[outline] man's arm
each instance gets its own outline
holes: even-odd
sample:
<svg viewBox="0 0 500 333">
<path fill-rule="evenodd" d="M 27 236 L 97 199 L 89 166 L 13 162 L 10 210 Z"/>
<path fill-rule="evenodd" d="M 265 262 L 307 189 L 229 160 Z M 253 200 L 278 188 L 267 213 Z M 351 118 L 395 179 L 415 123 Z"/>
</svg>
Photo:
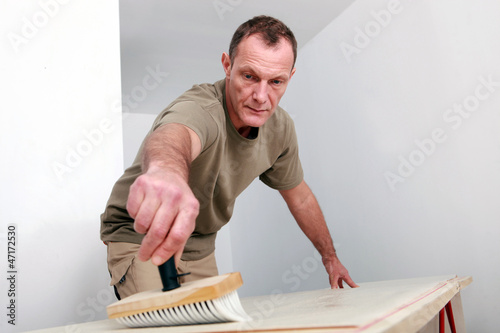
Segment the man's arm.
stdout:
<svg viewBox="0 0 500 333">
<path fill-rule="evenodd" d="M 201 141 L 194 131 L 181 124 L 165 124 L 154 131 L 148 138 L 143 149 L 142 173 L 131 186 L 126 208 L 134 220 L 134 227 L 137 232 L 145 235 L 138 254 L 139 259 L 144 261 L 151 258 L 154 265 L 159 265 L 175 254 L 177 262 L 187 241 L 195 227 L 195 220 L 199 212 L 199 203 L 192 192 L 188 184 L 189 169 L 192 161 L 199 155 L 201 148 Z"/>
<path fill-rule="evenodd" d="M 322 212 L 314 195 L 306 183 L 304 181 L 293 189 L 279 191 L 286 202 L 291 212 L 301 229 L 314 245 L 321 255 L 323 263 L 328 274 L 329 274 L 330 284 L 332 288 L 343 288 L 343 280 L 351 287 L 358 287 L 350 277 L 348 272 L 337 257 L 329 231 Z"/>
</svg>

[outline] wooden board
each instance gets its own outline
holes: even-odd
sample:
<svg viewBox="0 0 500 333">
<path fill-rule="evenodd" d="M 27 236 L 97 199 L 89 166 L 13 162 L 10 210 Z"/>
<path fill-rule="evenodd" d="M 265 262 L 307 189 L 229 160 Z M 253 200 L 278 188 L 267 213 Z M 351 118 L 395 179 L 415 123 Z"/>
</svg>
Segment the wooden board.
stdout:
<svg viewBox="0 0 500 333">
<path fill-rule="evenodd" d="M 131 296 L 112 304 L 107 307 L 107 312 L 110 319 L 117 318 L 160 309 L 165 309 L 183 305 L 215 299 L 225 295 L 237 289 L 243 284 L 241 276 L 239 272 L 235 272 L 186 283 L 179 288 L 170 291 L 164 292 L 161 289 L 139 293 Z"/>
<path fill-rule="evenodd" d="M 471 277 L 459 278 L 452 276 L 431 277 L 359 283 L 360 288 L 352 289 L 348 288 L 335 290 L 327 289 L 253 297 L 240 299 L 243 307 L 253 320 L 250 321 L 203 325 L 195 325 L 168 327 L 130 329 L 120 324 L 115 320 L 105 320 L 61 327 L 37 332 L 42 333 L 93 331 L 91 332 L 129 332 L 140 333 L 225 332 L 297 332 L 302 333 L 339 332 L 417 332 L 436 316 L 449 300 L 460 297 L 460 291 L 472 281 Z M 455 320 L 463 320 L 461 309 L 454 308 Z"/>
<path fill-rule="evenodd" d="M 242 300 L 242 304 L 247 312 L 254 320 L 246 323 L 231 323 L 238 331 L 249 332 L 260 331 L 273 332 L 283 330 L 303 330 L 310 329 L 327 330 L 335 329 L 344 331 L 351 329 L 361 332 L 386 332 L 415 332 L 418 325 L 422 326 L 428 321 L 464 286 L 470 283 L 470 278 L 459 279 L 454 276 L 441 276 L 424 278 L 374 282 L 370 283 L 360 283 L 360 288 L 331 290 L 331 289 L 300 292 L 273 296 L 247 298 Z"/>
</svg>

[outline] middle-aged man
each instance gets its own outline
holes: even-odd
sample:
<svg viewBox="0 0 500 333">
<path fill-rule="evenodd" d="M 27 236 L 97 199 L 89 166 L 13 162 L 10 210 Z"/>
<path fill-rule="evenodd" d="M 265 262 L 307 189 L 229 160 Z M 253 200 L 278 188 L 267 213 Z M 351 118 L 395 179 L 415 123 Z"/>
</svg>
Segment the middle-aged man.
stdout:
<svg viewBox="0 0 500 333">
<path fill-rule="evenodd" d="M 244 23 L 236 30 L 230 43 L 229 54 L 224 52 L 221 59 L 226 78 L 213 84 L 195 85 L 169 105 L 156 119 L 133 164 L 116 183 L 101 219 L 101 239 L 108 245 L 108 268 L 119 299 L 144 290 L 162 288 L 157 267 L 175 254 L 178 272 L 191 272 L 185 279 L 193 280 L 218 274 L 214 254 L 216 233 L 231 217 L 236 197 L 257 177 L 268 186 L 279 191 L 301 229 L 312 242 L 321 255 L 332 288 L 343 287 L 343 281 L 352 287 L 357 287 L 338 258 L 323 215 L 315 197 L 304 180 L 293 122 L 288 115 L 278 104 L 295 72 L 294 66 L 297 53 L 297 43 L 291 30 L 279 20 L 266 16 L 258 16 Z"/>
</svg>

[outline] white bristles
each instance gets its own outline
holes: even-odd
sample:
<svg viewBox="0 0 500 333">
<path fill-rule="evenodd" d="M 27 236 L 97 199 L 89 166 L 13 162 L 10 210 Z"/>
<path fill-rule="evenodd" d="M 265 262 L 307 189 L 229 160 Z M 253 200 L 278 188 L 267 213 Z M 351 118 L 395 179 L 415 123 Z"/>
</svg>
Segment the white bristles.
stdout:
<svg viewBox="0 0 500 333">
<path fill-rule="evenodd" d="M 236 291 L 233 291 L 217 299 L 165 309 L 161 309 L 124 317 L 116 318 L 120 323 L 130 327 L 174 326 L 178 325 L 201 324 L 233 321 L 245 321 L 250 319 L 241 305 L 238 295 Z"/>
</svg>

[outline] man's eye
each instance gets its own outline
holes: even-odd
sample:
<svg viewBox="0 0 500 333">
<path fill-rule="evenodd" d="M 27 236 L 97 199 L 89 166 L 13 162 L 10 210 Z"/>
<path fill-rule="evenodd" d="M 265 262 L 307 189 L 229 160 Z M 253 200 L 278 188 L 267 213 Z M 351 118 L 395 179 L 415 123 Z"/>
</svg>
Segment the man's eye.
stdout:
<svg viewBox="0 0 500 333">
<path fill-rule="evenodd" d="M 283 81 L 277 80 L 272 80 L 272 83 L 276 85 L 280 85 L 282 82 Z"/>
<path fill-rule="evenodd" d="M 249 74 L 245 74 L 244 77 L 247 79 L 251 79 L 252 77 L 253 76 Z"/>
</svg>

